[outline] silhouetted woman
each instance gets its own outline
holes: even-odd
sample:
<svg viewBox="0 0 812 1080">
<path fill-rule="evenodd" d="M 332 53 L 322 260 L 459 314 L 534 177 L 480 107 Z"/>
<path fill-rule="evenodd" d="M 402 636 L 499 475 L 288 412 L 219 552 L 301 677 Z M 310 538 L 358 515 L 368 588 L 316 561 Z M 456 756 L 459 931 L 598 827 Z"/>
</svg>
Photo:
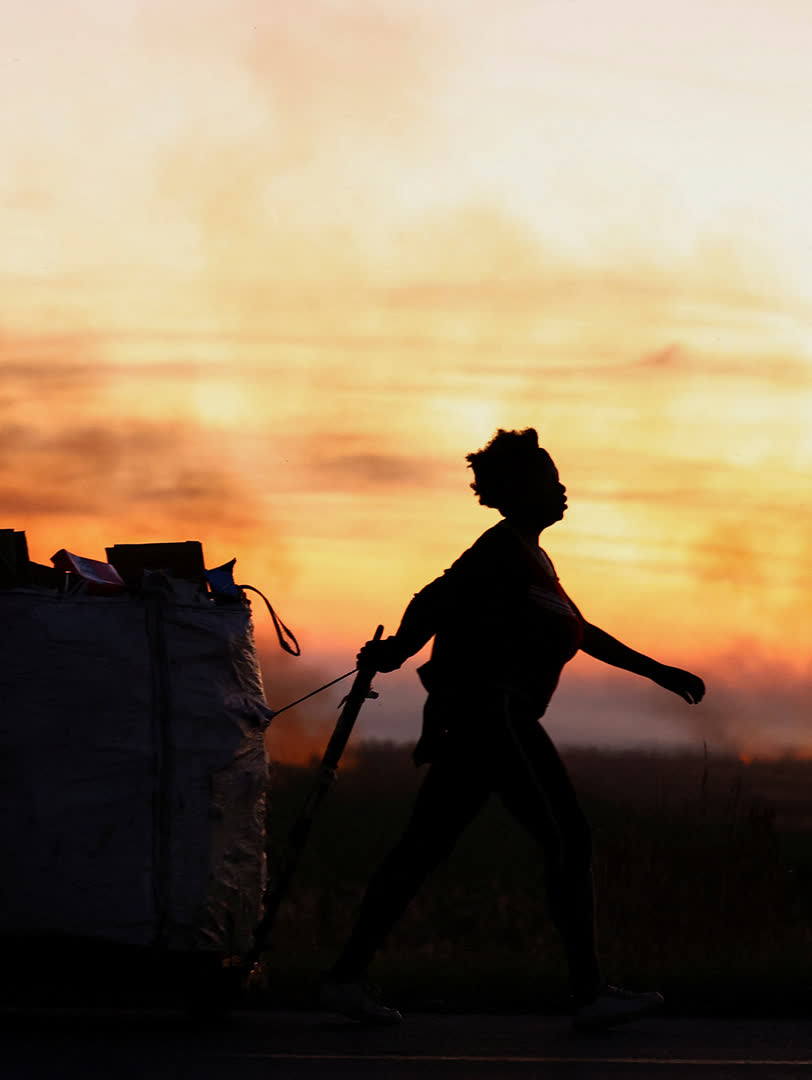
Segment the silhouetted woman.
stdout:
<svg viewBox="0 0 812 1080">
<path fill-rule="evenodd" d="M 409 603 L 395 636 L 363 646 L 358 663 L 383 672 L 393 671 L 434 637 L 431 659 L 418 670 L 427 692 L 423 729 L 413 757 L 418 765 L 430 763 L 405 833 L 371 879 L 352 935 L 322 988 L 322 1005 L 366 1023 L 391 1024 L 402 1020 L 399 1011 L 377 1003 L 361 982 L 372 957 L 430 872 L 449 855 L 461 833 L 493 793 L 540 844 L 545 857 L 549 907 L 566 951 L 577 1027 L 597 1027 L 635 1019 L 663 1002 L 659 993 L 637 994 L 607 985 L 601 976 L 595 940 L 590 830 L 561 759 L 540 722 L 566 663 L 581 649 L 593 658 L 643 676 L 695 704 L 703 698 L 704 684 L 699 677 L 636 652 L 586 620 L 560 585 L 553 565 L 538 543 L 541 532 L 563 518 L 568 502 L 551 455 L 539 447 L 536 430 L 499 431 L 485 448 L 466 456 L 476 478 L 472 486 L 481 504 L 498 509 L 504 519 L 485 532 L 443 575 L 427 585 Z"/>
</svg>

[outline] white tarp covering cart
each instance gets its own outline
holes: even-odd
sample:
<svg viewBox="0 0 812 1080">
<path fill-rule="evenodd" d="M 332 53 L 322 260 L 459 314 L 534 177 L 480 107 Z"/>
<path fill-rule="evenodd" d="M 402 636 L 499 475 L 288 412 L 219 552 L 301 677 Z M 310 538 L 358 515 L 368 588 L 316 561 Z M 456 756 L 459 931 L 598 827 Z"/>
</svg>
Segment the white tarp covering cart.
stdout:
<svg viewBox="0 0 812 1080">
<path fill-rule="evenodd" d="M 265 875 L 265 804 L 268 774 L 263 734 L 272 714 L 266 703 L 253 637 L 250 606 L 242 593 L 225 598 L 162 572 L 146 572 L 139 585 L 109 596 L 23 586 L 0 590 L 0 771 L 4 807 L 0 843 L 0 934 L 9 938 L 63 937 L 180 952 L 203 952 L 222 958 L 248 950 L 260 915 Z"/>
</svg>

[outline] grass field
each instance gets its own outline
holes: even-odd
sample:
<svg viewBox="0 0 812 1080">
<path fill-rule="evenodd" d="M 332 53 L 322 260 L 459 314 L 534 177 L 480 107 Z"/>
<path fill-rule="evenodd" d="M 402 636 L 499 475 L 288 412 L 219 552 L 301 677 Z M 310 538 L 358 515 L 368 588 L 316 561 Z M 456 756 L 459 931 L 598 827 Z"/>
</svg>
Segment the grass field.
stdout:
<svg viewBox="0 0 812 1080">
<path fill-rule="evenodd" d="M 789 760 L 745 764 L 728 757 L 706 756 L 701 749 L 695 755 L 572 749 L 564 755 L 594 829 L 599 938 L 607 976 L 627 986 L 660 989 L 677 1011 L 792 1013 L 812 999 L 812 762 Z M 410 1008 L 504 1010 L 565 1007 L 567 991 L 562 954 L 545 910 L 543 865 L 536 848 L 494 799 L 463 837 L 451 859 L 425 885 L 376 962 L 372 976 L 393 999 Z M 347 935 L 368 877 L 403 828 L 423 772 L 412 767 L 407 747 L 371 743 L 357 748 L 352 766 L 344 766 L 317 819 L 293 885 L 278 918 L 266 958 L 267 988 L 262 998 L 272 1004 L 309 1004 L 320 974 L 332 962 Z M 311 767 L 276 765 L 269 817 L 271 866 L 313 780 L 316 762 Z"/>
</svg>

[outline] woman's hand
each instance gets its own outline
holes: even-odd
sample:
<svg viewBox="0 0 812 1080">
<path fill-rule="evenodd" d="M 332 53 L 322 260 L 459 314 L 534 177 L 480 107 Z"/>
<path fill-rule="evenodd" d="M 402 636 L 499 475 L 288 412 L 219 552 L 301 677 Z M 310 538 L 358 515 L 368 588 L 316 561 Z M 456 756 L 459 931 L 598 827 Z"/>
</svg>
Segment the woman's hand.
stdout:
<svg viewBox="0 0 812 1080">
<path fill-rule="evenodd" d="M 674 667 L 659 665 L 657 671 L 652 677 L 657 684 L 681 697 L 690 704 L 698 704 L 702 699 L 705 692 L 705 685 L 702 679 L 687 671 Z"/>
<path fill-rule="evenodd" d="M 390 672 L 397 669 L 402 665 L 404 658 L 402 649 L 395 637 L 391 636 L 381 640 L 373 640 L 366 642 L 357 655 L 357 667 L 378 672 Z"/>
</svg>

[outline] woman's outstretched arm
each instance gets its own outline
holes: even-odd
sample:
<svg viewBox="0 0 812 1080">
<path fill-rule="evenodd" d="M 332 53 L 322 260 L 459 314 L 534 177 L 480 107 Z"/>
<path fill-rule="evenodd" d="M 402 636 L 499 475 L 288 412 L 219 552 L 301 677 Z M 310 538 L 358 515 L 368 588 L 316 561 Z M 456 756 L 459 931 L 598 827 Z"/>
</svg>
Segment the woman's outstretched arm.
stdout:
<svg viewBox="0 0 812 1080">
<path fill-rule="evenodd" d="M 690 704 L 695 704 L 702 700 L 705 692 L 704 682 L 701 678 L 685 670 L 661 664 L 650 657 L 632 649 L 599 628 L 589 623 L 585 623 L 582 651 L 603 662 L 645 677 L 681 697 Z"/>
</svg>

